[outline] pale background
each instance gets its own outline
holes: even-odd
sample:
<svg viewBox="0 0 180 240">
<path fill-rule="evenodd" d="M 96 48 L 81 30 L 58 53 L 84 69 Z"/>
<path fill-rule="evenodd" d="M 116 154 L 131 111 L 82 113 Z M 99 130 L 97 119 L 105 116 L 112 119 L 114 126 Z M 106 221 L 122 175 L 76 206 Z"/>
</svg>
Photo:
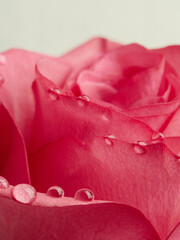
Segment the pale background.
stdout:
<svg viewBox="0 0 180 240">
<path fill-rule="evenodd" d="M 180 0 L 0 0 L 0 52 L 13 47 L 26 49 L 54 55 L 58 55 L 63 53 L 75 46 L 94 36 L 103 36 L 124 43 L 137 42 L 151 48 L 174 44 L 180 44 Z"/>
</svg>

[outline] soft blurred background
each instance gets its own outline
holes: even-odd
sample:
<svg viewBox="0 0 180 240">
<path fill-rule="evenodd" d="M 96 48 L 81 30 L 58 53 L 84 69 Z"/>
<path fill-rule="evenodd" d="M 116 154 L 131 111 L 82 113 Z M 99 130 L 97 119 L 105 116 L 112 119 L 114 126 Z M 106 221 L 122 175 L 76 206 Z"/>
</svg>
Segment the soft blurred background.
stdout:
<svg viewBox="0 0 180 240">
<path fill-rule="evenodd" d="M 159 47 L 172 44 L 180 44 L 180 0 L 89 0 L 0 0 L 0 52 L 12 48 L 22 48 L 48 54 L 59 55 L 79 44 L 94 36 L 102 36 L 124 43 L 137 42 L 151 48 Z"/>
</svg>

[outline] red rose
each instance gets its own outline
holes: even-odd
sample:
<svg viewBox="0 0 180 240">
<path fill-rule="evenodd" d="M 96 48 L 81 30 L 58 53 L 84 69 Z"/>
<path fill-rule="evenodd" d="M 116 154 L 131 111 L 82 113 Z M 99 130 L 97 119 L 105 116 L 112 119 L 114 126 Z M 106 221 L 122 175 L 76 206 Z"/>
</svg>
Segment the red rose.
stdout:
<svg viewBox="0 0 180 240">
<path fill-rule="evenodd" d="M 2 239 L 42 239 L 51 240 L 55 239 L 120 240 L 140 239 L 145 240 L 178 240 L 180 236 L 180 206 L 179 202 L 180 186 L 180 129 L 179 125 L 180 115 L 179 107 L 180 81 L 180 46 L 171 46 L 163 49 L 149 50 L 137 44 L 122 45 L 103 39 L 95 38 L 65 55 L 61 57 L 50 57 L 22 50 L 11 50 L 0 54 L 0 129 L 1 135 L 0 144 L 0 176 L 0 235 Z"/>
</svg>

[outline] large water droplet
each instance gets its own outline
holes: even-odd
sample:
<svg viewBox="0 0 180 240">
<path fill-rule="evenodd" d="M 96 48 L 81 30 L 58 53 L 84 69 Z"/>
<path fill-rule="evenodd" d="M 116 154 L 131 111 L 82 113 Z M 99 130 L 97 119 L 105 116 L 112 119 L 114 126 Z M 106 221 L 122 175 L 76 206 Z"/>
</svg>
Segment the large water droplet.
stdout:
<svg viewBox="0 0 180 240">
<path fill-rule="evenodd" d="M 134 150 L 137 154 L 141 154 L 145 153 L 145 151 L 144 147 L 137 144 L 134 145 Z"/>
<path fill-rule="evenodd" d="M 4 177 L 0 176 L 0 188 L 5 189 L 7 189 L 9 187 L 9 183 L 8 182 Z"/>
<path fill-rule="evenodd" d="M 91 190 L 87 189 L 81 189 L 79 190 L 75 193 L 74 199 L 75 198 L 77 200 L 86 201 L 90 201 L 94 200 L 94 194 Z"/>
<path fill-rule="evenodd" d="M 1 54 L 0 55 L 0 64 L 2 65 L 6 64 L 6 59 L 5 55 Z"/>
<path fill-rule="evenodd" d="M 161 140 L 163 137 L 164 139 L 164 137 L 163 133 L 159 132 L 155 132 L 154 134 L 153 132 L 152 138 L 153 142 L 155 140 Z"/>
<path fill-rule="evenodd" d="M 36 196 L 36 190 L 31 185 L 25 184 L 19 184 L 15 186 L 12 190 L 12 197 L 17 201 L 21 203 L 28 204 L 32 203 L 35 200 Z"/>
<path fill-rule="evenodd" d="M 51 88 L 47 91 L 49 91 L 50 98 L 53 100 L 58 100 L 60 96 L 61 92 L 58 88 Z"/>
<path fill-rule="evenodd" d="M 59 197 L 60 198 L 64 196 L 64 192 L 63 189 L 58 186 L 53 186 L 49 188 L 47 192 L 47 195 L 53 197 Z"/>
</svg>

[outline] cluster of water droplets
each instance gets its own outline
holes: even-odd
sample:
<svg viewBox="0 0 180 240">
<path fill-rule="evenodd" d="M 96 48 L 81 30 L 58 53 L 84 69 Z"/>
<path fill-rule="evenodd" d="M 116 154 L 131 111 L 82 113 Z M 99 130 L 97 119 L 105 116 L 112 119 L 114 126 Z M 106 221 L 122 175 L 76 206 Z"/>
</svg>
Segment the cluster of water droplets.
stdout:
<svg viewBox="0 0 180 240">
<path fill-rule="evenodd" d="M 163 134 L 159 132 L 155 132 L 152 136 L 151 141 L 143 142 L 145 141 L 138 141 L 133 144 L 134 151 L 138 154 L 144 154 L 146 151 L 146 146 L 151 144 L 160 143 L 164 137 L 164 135 Z M 113 141 L 115 139 L 116 139 L 115 135 L 111 134 L 104 136 L 105 143 L 109 146 L 112 146 L 114 144 Z"/>
<path fill-rule="evenodd" d="M 37 193 L 34 187 L 28 184 L 18 184 L 12 188 L 11 194 L 14 200 L 24 204 L 30 204 L 34 202 L 36 198 L 37 194 Z M 74 198 L 75 200 L 84 201 L 90 201 L 94 200 L 94 194 L 90 189 L 82 188 L 84 189 L 80 189 L 75 193 Z M 47 197 L 59 198 L 63 198 L 64 196 L 64 191 L 61 187 L 57 186 L 51 186 L 47 191 Z M 4 177 L 0 176 L 0 189 L 7 189 L 9 188 L 9 184 L 7 180 Z"/>
</svg>

